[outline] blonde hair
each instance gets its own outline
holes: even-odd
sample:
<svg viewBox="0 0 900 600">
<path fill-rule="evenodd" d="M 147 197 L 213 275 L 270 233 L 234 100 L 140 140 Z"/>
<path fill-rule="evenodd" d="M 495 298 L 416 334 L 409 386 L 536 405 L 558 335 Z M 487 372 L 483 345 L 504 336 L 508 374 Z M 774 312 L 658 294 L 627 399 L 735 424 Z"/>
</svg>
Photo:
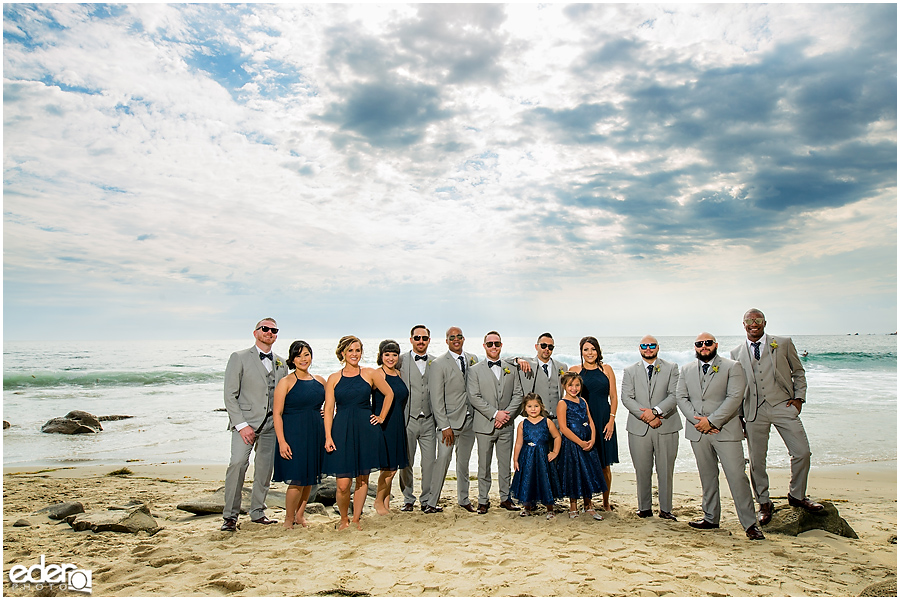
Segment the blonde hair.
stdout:
<svg viewBox="0 0 900 600">
<path fill-rule="evenodd" d="M 345 363 L 344 353 L 351 344 L 357 342 L 360 344 L 360 350 L 362 353 L 363 345 L 361 341 L 358 337 L 351 335 L 346 335 L 341 338 L 336 349 L 335 354 L 338 359 L 341 363 Z"/>
</svg>

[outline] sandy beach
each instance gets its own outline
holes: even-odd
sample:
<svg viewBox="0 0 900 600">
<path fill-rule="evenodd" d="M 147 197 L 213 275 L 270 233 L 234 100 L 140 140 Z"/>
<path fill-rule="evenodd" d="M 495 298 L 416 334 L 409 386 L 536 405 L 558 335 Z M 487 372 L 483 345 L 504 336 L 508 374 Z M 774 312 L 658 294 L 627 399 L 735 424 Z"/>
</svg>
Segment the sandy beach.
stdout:
<svg viewBox="0 0 900 600">
<path fill-rule="evenodd" d="M 449 481 L 443 490 L 444 513 L 435 515 L 398 512 L 380 518 L 368 507 L 362 520 L 363 530 L 334 531 L 339 517 L 327 506 L 325 515 L 309 515 L 310 528 L 255 525 L 242 515 L 237 534 L 221 532 L 219 515 L 197 516 L 175 509 L 179 502 L 209 494 L 223 484 L 225 467 L 129 463 L 130 477 L 105 476 L 125 464 L 51 469 L 30 468 L 4 469 L 3 571 L 19 564 L 30 567 L 44 554 L 48 564 L 70 562 L 93 573 L 93 596 L 298 596 L 367 594 L 389 596 L 856 596 L 868 585 L 897 574 L 897 545 L 889 540 L 897 531 L 897 461 L 812 469 L 810 496 L 832 501 L 859 536 L 858 541 L 815 530 L 796 537 L 768 533 L 765 542 L 749 542 L 738 523 L 724 477 L 722 529 L 702 532 L 691 529 L 686 522 L 700 517 L 700 483 L 695 473 L 676 473 L 674 511 L 680 522 L 637 518 L 633 473 L 614 472 L 612 500 L 615 510 L 598 523 L 585 516 L 570 520 L 564 513 L 549 521 L 542 516 L 522 517 L 495 507 L 485 516 L 467 513 L 455 505 L 455 484 Z M 149 503 L 162 529 L 156 535 L 79 532 L 36 511 L 56 502 L 80 500 L 88 512 L 126 503 L 133 498 Z M 783 504 L 788 472 L 771 470 L 776 505 Z M 36 595 L 33 590 L 13 589 L 5 575 L 3 591 L 8 596 Z M 267 515 L 282 522 L 285 511 L 271 508 Z M 12 527 L 20 517 L 31 521 L 32 527 Z M 500 503 L 494 488 L 493 507 Z"/>
</svg>

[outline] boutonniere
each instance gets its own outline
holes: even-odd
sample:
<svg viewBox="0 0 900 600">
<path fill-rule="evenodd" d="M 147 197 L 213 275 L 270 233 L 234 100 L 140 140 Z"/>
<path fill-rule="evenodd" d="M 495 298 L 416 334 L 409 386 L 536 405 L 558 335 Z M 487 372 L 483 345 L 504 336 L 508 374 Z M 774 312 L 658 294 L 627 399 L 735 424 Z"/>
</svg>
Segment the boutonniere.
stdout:
<svg viewBox="0 0 900 600">
<path fill-rule="evenodd" d="M 475 365 L 477 361 L 477 358 L 473 356 L 471 358 L 470 356 L 469 362 L 470 366 Z"/>
<path fill-rule="evenodd" d="M 777 348 L 778 346 L 777 342 L 773 340 L 769 345 L 773 350 Z"/>
<path fill-rule="evenodd" d="M 280 367 L 284 366 L 284 364 L 281 360 L 276 358 L 275 365 L 276 367 Z"/>
<path fill-rule="evenodd" d="M 662 370 L 661 369 L 660 365 L 656 365 L 654 369 L 655 374 L 656 373 L 658 373 Z"/>
<path fill-rule="evenodd" d="M 713 365 L 712 367 L 712 371 L 713 373 L 717 373 L 719 371 L 719 367 L 717 365 Z"/>
<path fill-rule="evenodd" d="M 427 365 L 431 365 L 433 361 L 432 360 L 428 360 L 427 363 Z"/>
<path fill-rule="evenodd" d="M 508 368 L 503 368 L 503 373 L 508 375 L 509 374 L 511 373 L 510 369 Z"/>
<path fill-rule="evenodd" d="M 559 375 L 561 377 L 565 374 L 565 370 L 561 369 L 560 368 L 558 376 Z"/>
</svg>

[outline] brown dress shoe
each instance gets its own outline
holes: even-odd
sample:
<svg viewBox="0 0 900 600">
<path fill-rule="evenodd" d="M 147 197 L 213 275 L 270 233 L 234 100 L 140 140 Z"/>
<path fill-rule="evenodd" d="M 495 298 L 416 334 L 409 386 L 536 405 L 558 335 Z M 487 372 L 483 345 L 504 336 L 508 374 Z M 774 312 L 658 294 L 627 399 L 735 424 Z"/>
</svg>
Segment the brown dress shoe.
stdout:
<svg viewBox="0 0 900 600">
<path fill-rule="evenodd" d="M 677 521 L 677 518 L 670 512 L 660 511 L 658 516 L 660 518 L 675 521 Z"/>
<path fill-rule="evenodd" d="M 411 503 L 405 503 L 404 505 L 400 510 L 404 512 L 409 512 L 413 511 L 414 507 L 415 506 Z"/>
<path fill-rule="evenodd" d="M 265 515 L 259 518 L 250 521 L 257 524 L 267 525 L 279 523 L 277 520 L 268 519 Z"/>
<path fill-rule="evenodd" d="M 520 509 L 510 500 L 508 499 L 503 501 L 498 505 L 502 508 L 509 511 L 516 511 Z"/>
<path fill-rule="evenodd" d="M 477 509 L 477 513 L 480 514 L 485 514 L 487 513 L 489 508 L 489 504 L 479 504 Z M 467 505 L 470 506 L 472 505 Z"/>
<path fill-rule="evenodd" d="M 476 512 L 476 509 L 472 506 L 471 502 L 467 504 L 460 504 L 460 507 L 469 512 L 474 513 Z"/>
<path fill-rule="evenodd" d="M 714 524 L 704 519 L 689 522 L 689 525 L 694 528 L 699 529 L 705 530 L 710 529 L 715 529 L 719 528 L 719 524 Z"/>
<path fill-rule="evenodd" d="M 652 516 L 653 514 L 652 510 L 647 509 L 649 510 L 640 510 L 636 513 L 638 517 L 643 518 L 647 518 Z"/>
<path fill-rule="evenodd" d="M 746 529 L 746 534 L 749 539 L 754 540 L 764 540 L 765 538 L 763 533 L 757 525 L 753 525 Z"/>
<path fill-rule="evenodd" d="M 224 522 L 220 529 L 223 531 L 235 532 L 237 529 L 237 518 L 224 518 Z"/>
<path fill-rule="evenodd" d="M 809 511 L 820 511 L 825 508 L 822 504 L 812 501 L 807 497 L 801 500 L 794 498 L 788 494 L 787 496 L 790 506 L 795 507 L 801 507 Z"/>
<path fill-rule="evenodd" d="M 774 509 L 774 504 L 771 502 L 761 504 L 757 515 L 760 525 L 765 525 L 770 522 L 772 517 L 772 513 Z"/>
</svg>

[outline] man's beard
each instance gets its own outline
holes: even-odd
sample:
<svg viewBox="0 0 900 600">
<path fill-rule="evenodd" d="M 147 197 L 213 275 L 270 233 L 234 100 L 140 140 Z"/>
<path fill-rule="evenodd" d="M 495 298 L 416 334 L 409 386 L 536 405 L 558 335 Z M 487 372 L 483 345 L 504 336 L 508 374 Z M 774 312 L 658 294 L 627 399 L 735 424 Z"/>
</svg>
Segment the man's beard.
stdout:
<svg viewBox="0 0 900 600">
<path fill-rule="evenodd" d="M 717 354 L 717 348 L 713 348 L 710 354 L 706 359 L 701 354 L 699 350 L 695 350 L 696 358 L 701 361 L 708 362 L 715 358 Z"/>
</svg>

